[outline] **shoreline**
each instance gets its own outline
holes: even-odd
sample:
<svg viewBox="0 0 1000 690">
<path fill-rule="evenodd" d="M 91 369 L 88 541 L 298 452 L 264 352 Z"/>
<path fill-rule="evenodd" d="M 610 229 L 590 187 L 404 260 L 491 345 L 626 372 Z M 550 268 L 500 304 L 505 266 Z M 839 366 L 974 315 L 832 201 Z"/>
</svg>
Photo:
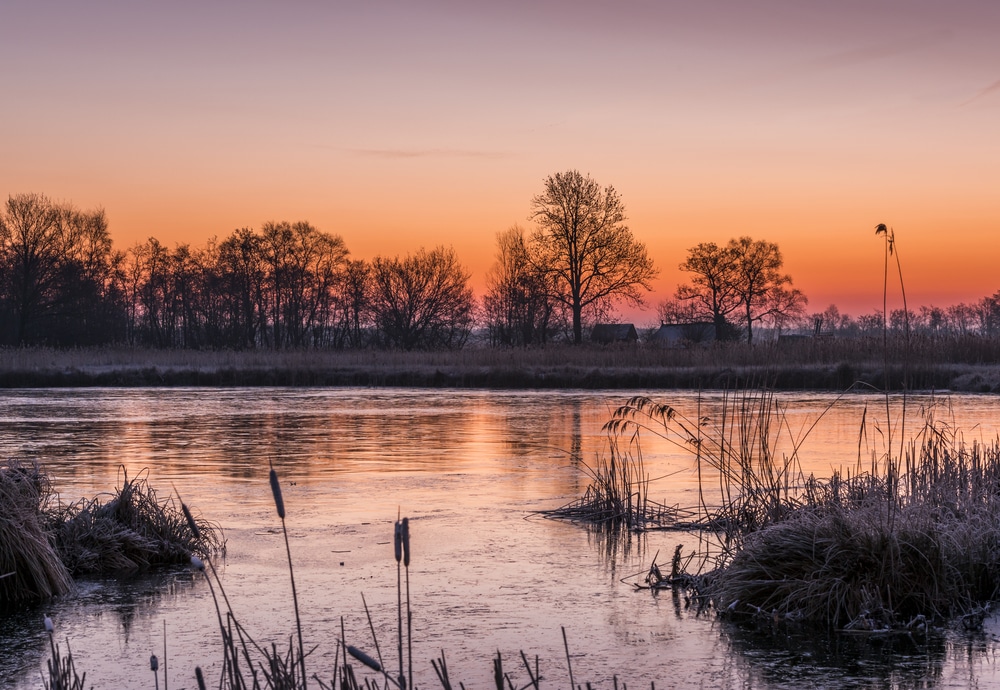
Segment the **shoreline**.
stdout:
<svg viewBox="0 0 1000 690">
<path fill-rule="evenodd" d="M 886 382 L 883 362 L 870 358 L 858 361 L 782 361 L 772 353 L 752 358 L 742 349 L 696 353 L 704 362 L 670 360 L 696 359 L 689 354 L 673 351 L 553 347 L 535 350 L 466 350 L 450 352 L 328 352 L 306 351 L 264 352 L 99 349 L 94 350 L 0 349 L 0 389 L 100 387 L 367 387 L 468 388 L 506 390 L 544 389 L 719 389 L 766 385 L 770 389 L 788 391 L 844 391 L 854 387 L 884 390 Z M 888 389 L 902 390 L 905 377 L 908 389 L 1000 394 L 1000 365 L 926 362 L 908 365 L 890 364 Z"/>
</svg>

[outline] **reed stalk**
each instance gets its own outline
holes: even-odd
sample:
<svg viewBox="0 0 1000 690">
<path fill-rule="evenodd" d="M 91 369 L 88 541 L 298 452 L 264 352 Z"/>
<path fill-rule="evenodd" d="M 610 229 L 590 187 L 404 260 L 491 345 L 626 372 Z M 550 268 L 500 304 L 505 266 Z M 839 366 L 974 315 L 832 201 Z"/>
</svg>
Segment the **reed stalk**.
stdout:
<svg viewBox="0 0 1000 690">
<path fill-rule="evenodd" d="M 299 662 L 301 669 L 303 690 L 307 687 L 307 678 L 305 664 L 305 655 L 300 614 L 287 529 L 285 521 L 285 510 L 281 490 L 276 471 L 271 463 L 269 475 L 270 484 L 277 512 L 281 520 L 290 576 L 299 650 Z"/>
</svg>

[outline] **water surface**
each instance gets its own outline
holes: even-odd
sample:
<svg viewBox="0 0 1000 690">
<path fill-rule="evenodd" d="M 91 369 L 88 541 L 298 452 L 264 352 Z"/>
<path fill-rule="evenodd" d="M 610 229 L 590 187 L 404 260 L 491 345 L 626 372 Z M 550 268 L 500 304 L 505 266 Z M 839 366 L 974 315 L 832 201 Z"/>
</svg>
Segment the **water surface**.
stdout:
<svg viewBox="0 0 1000 690">
<path fill-rule="evenodd" d="M 217 564 L 238 619 L 261 642 L 285 644 L 295 628 L 285 550 L 266 479 L 270 462 L 281 476 L 307 647 L 317 645 L 309 669 L 329 680 L 342 619 L 348 643 L 374 651 L 361 597 L 368 603 L 384 657 L 395 666 L 396 570 L 390 539 L 397 514 L 411 517 L 414 666 L 419 686 L 437 685 L 429 662 L 444 649 L 453 678 L 471 687 L 492 687 L 491 657 L 500 649 L 516 677 L 525 678 L 516 652 L 538 655 L 543 674 L 552 687 L 568 681 L 561 628 L 567 631 L 575 679 L 609 686 L 612 674 L 637 687 L 796 687 L 807 681 L 825 687 L 962 687 L 1000 682 L 992 660 L 994 621 L 982 636 L 947 635 L 931 644 L 875 647 L 866 641 L 749 635 L 690 609 L 682 598 L 634 591 L 631 585 L 659 551 L 663 563 L 678 542 L 697 547 L 693 534 L 653 533 L 629 547 L 606 542 L 579 526 L 538 518 L 534 513 L 578 498 L 588 483 L 586 468 L 607 451 L 602 425 L 633 392 L 518 392 L 386 389 L 82 389 L 5 391 L 0 396 L 0 454 L 43 463 L 65 502 L 112 489 L 123 473 L 144 475 L 166 497 L 174 487 L 195 511 L 221 524 L 227 539 L 227 556 Z M 98 688 L 150 686 L 149 654 L 163 655 L 165 629 L 171 687 L 193 686 L 193 667 L 199 664 L 217 679 L 221 656 L 211 595 L 203 579 L 183 570 L 149 576 L 84 581 L 77 596 L 0 618 L 0 687 L 39 687 L 46 651 L 39 618 L 46 611 L 53 617 L 61 644 L 68 640 L 88 682 Z M 778 394 L 782 410 L 778 453 L 796 456 L 804 471 L 824 476 L 883 453 L 889 433 L 902 434 L 898 401 L 887 418 L 884 399 L 870 395 Z M 685 507 L 697 504 L 697 477 L 690 452 L 645 433 L 640 440 L 655 499 Z M 993 397 L 959 396 L 944 400 L 919 395 L 908 402 L 907 428 L 916 430 L 929 410 L 970 439 L 993 439 L 1000 422 Z M 720 395 L 657 391 L 652 397 L 672 404 L 692 419 L 719 416 Z"/>
</svg>

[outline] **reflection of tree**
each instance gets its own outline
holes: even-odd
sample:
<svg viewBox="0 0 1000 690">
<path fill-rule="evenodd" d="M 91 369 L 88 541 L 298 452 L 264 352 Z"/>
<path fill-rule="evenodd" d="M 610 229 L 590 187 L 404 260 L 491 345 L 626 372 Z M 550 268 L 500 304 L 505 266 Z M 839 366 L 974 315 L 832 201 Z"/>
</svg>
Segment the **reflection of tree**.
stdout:
<svg viewBox="0 0 1000 690">
<path fill-rule="evenodd" d="M 570 453 L 572 462 L 574 466 L 579 466 L 582 461 L 582 425 L 581 404 L 580 400 L 574 399 L 569 402 L 571 418 L 571 446 Z"/>
</svg>

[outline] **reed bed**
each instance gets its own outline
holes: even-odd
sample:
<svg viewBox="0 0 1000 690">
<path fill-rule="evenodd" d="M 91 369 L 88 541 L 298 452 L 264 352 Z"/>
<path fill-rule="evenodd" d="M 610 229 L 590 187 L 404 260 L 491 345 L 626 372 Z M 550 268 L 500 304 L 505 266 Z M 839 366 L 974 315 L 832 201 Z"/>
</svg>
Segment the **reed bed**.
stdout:
<svg viewBox="0 0 1000 690">
<path fill-rule="evenodd" d="M 84 499 L 68 506 L 60 505 L 47 477 L 38 465 L 9 460 L 0 466 L 0 605 L 43 600 L 73 591 L 73 576 L 137 570 L 164 565 L 188 563 L 192 554 L 205 554 L 225 548 L 219 529 L 207 521 L 199 521 L 200 533 L 196 537 L 190 532 L 184 515 L 171 499 L 160 500 L 143 475 L 131 478 L 123 470 L 121 484 L 111 496 Z"/>
<path fill-rule="evenodd" d="M 608 436 L 607 459 L 601 459 L 593 469 L 585 466 L 592 479 L 583 497 L 565 506 L 542 513 L 547 516 L 590 523 L 623 526 L 636 531 L 657 528 L 723 531 L 727 545 L 737 544 L 741 536 L 782 518 L 799 503 L 796 490 L 805 480 L 798 465 L 796 454 L 780 457 L 776 450 L 782 419 L 772 392 L 756 388 L 724 393 L 721 418 L 713 421 L 699 413 L 693 420 L 669 405 L 657 403 L 646 397 L 636 395 L 614 411 L 604 428 Z M 642 435 L 654 435 L 683 450 L 692 453 L 701 486 L 698 505 L 689 507 L 667 506 L 649 499 L 650 479 L 643 465 L 640 443 Z M 714 503 L 706 492 L 709 481 L 717 481 L 717 487 L 710 490 L 721 497 Z"/>
<path fill-rule="evenodd" d="M 779 620 L 813 620 L 852 630 L 883 631 L 909 628 L 927 621 L 961 620 L 965 626 L 981 621 L 986 607 L 1000 595 L 1000 441 L 966 443 L 945 428 L 930 423 L 906 450 L 902 463 L 888 463 L 881 474 L 866 473 L 846 480 L 836 475 L 825 483 L 813 482 L 801 496 L 801 503 L 784 519 L 745 536 L 740 549 L 712 574 L 712 593 L 720 612 L 763 615 Z"/>
<path fill-rule="evenodd" d="M 609 435 L 608 454 L 599 457 L 594 467 L 581 460 L 581 465 L 590 477 L 591 481 L 582 497 L 556 509 L 539 511 L 542 516 L 594 525 L 618 533 L 633 531 L 640 532 L 648 529 L 676 525 L 680 520 L 693 517 L 693 513 L 654 500 L 649 497 L 650 479 L 644 468 L 637 436 L 625 441 L 613 433 Z"/>
<path fill-rule="evenodd" d="M 51 541 L 46 511 L 52 492 L 48 479 L 35 464 L 26 464 L 11 459 L 0 464 L 0 606 L 48 598 L 73 591 L 73 581 L 71 575 Z"/>
<path fill-rule="evenodd" d="M 971 336 L 930 338 L 889 338 L 890 363 L 907 354 L 909 369 L 892 365 L 886 378 L 881 337 L 809 339 L 793 343 L 716 343 L 710 346 L 672 349 L 646 344 L 630 346 L 571 346 L 559 344 L 523 349 L 500 349 L 470 346 L 458 351 L 437 352 L 284 350 L 280 351 L 219 351 L 110 348 L 59 350 L 44 348 L 0 348 L 0 387 L 51 386 L 160 386 L 183 385 L 220 386 L 297 386 L 340 385 L 503 388 L 727 388 L 765 378 L 778 389 L 843 390 L 856 382 L 902 390 L 905 372 L 910 387 L 978 391 L 1000 391 L 1000 376 L 993 365 L 1000 361 L 1000 339 Z"/>
<path fill-rule="evenodd" d="M 788 428 L 770 389 L 757 388 L 726 392 L 721 409 L 712 419 L 700 413 L 689 419 L 670 406 L 637 396 L 615 411 L 607 425 L 611 461 L 599 465 L 583 498 L 547 515 L 597 524 L 611 522 L 644 528 L 696 530 L 710 537 L 696 573 L 687 573 L 675 559 L 669 578 L 662 575 L 654 562 L 648 581 L 651 587 L 676 586 L 712 603 L 722 616 L 776 622 L 807 621 L 843 629 L 872 632 L 926 630 L 930 624 L 959 619 L 967 628 L 980 625 L 989 604 L 1000 596 L 1000 440 L 965 442 L 957 431 L 932 416 L 896 458 L 887 453 L 845 477 L 838 473 L 824 479 L 804 475 L 798 461 L 798 449 L 805 437 L 795 439 L 788 453 L 778 453 L 778 439 Z M 642 434 L 653 434 L 691 453 L 701 489 L 698 506 L 652 514 L 645 498 L 649 490 L 638 447 Z"/>
<path fill-rule="evenodd" d="M 54 545 L 62 561 L 74 576 L 137 570 L 160 566 L 186 564 L 193 555 L 206 556 L 225 547 L 218 527 L 204 520 L 198 522 L 199 530 L 197 534 L 190 530 L 185 514 L 172 498 L 160 499 L 148 482 L 145 471 L 136 477 L 131 477 L 122 469 L 121 485 L 108 497 L 81 500 L 68 506 L 53 509 L 48 513 Z"/>
</svg>

